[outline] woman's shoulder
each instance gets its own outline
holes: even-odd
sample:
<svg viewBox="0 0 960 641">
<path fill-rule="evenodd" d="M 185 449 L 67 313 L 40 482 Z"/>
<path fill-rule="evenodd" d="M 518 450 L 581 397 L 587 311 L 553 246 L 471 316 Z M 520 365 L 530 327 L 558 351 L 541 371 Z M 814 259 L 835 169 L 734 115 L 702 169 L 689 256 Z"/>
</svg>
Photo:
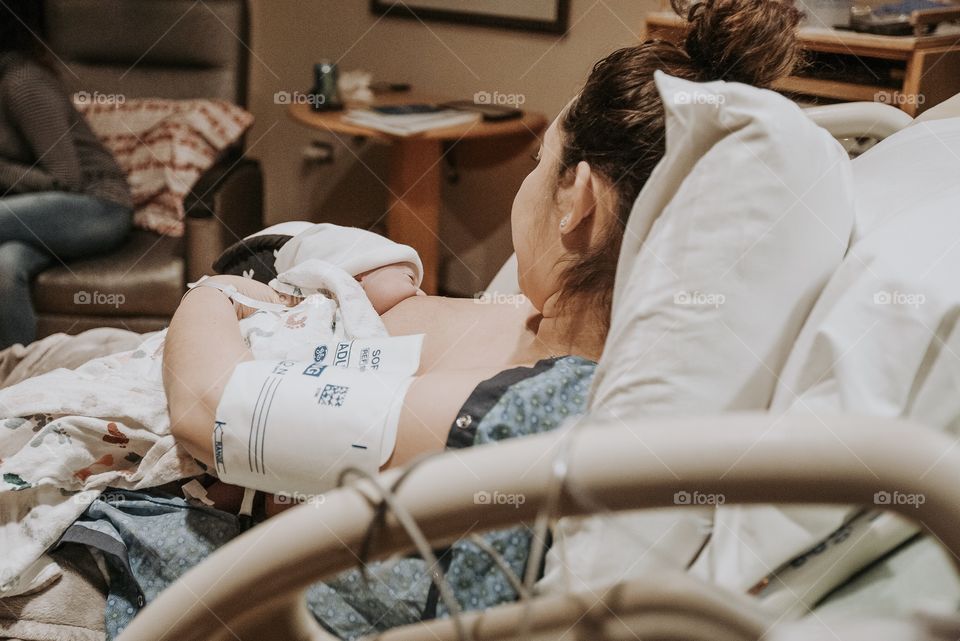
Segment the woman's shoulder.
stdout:
<svg viewBox="0 0 960 641">
<path fill-rule="evenodd" d="M 402 301 L 383 315 L 383 320 L 391 334 L 404 334 L 428 332 L 441 329 L 454 330 L 461 326 L 473 326 L 479 323 L 487 327 L 522 325 L 531 314 L 530 304 L 507 304 L 490 301 L 481 297 L 473 298 L 452 298 L 437 296 L 415 296 Z"/>
<path fill-rule="evenodd" d="M 517 346 L 529 339 L 526 323 L 530 311 L 516 306 L 485 303 L 480 300 L 419 296 L 405 300 L 383 315 L 383 320 L 390 335 L 426 334 L 421 361 L 422 371 L 465 369 L 476 367 L 507 367 L 517 362 Z"/>
</svg>

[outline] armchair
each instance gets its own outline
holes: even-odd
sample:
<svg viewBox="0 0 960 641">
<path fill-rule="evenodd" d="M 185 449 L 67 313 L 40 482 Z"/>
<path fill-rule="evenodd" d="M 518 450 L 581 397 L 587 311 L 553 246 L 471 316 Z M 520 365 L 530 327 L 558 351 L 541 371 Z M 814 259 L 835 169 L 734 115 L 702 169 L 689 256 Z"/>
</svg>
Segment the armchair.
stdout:
<svg viewBox="0 0 960 641">
<path fill-rule="evenodd" d="M 185 0 L 47 0 L 49 47 L 64 64 L 62 75 L 70 90 L 118 94 L 131 98 L 155 97 L 173 99 L 210 98 L 228 100 L 243 106 L 246 102 L 248 63 L 249 14 L 246 0 L 208 0 L 200 4 Z M 244 157 L 242 143 L 232 148 L 199 180 L 185 202 L 186 228 L 183 238 L 164 237 L 142 230 L 134 230 L 122 247 L 110 253 L 46 270 L 37 277 L 33 289 L 38 318 L 38 338 L 60 331 L 73 334 L 95 327 L 110 326 L 142 332 L 164 328 L 175 310 L 187 282 L 202 275 L 225 247 L 262 226 L 262 175 L 258 162 Z M 98 303 L 98 298 L 78 296 L 81 292 L 115 294 L 109 301 L 123 300 L 122 304 Z"/>
</svg>

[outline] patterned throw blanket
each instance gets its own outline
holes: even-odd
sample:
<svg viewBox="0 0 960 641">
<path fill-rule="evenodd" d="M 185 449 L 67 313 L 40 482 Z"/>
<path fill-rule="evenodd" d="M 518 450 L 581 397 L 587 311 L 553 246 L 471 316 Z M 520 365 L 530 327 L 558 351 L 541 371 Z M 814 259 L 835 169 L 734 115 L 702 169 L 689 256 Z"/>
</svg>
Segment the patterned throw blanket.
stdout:
<svg viewBox="0 0 960 641">
<path fill-rule="evenodd" d="M 236 142 L 253 123 L 253 115 L 226 101 L 141 99 L 105 104 L 91 99 L 87 93 L 75 96 L 75 104 L 103 144 L 112 152 L 121 168 L 126 172 L 135 205 L 134 223 L 139 227 L 169 236 L 183 236 L 184 199 L 200 178 L 217 160 L 221 152 Z"/>
<path fill-rule="evenodd" d="M 177 447 L 171 434 L 162 382 L 161 357 L 165 332 L 151 334 L 137 349 L 90 361 L 75 370 L 58 369 L 0 391 L 0 418 L 0 440 L 0 547 L 4 552 L 0 560 L 0 597 L 40 588 L 60 575 L 59 567 L 51 561 L 37 563 L 43 554 L 108 484 L 131 489 L 150 487 L 203 472 L 182 448 Z"/>
</svg>

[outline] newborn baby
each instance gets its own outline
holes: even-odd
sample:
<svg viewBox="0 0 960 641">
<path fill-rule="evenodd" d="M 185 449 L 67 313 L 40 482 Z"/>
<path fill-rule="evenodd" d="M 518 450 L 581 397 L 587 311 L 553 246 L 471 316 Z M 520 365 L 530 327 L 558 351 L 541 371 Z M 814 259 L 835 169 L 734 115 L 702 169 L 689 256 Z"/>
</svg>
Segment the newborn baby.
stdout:
<svg viewBox="0 0 960 641">
<path fill-rule="evenodd" d="M 292 295 L 317 292 L 316 277 L 309 273 L 311 261 L 321 261 L 342 269 L 357 280 L 378 314 L 382 314 L 404 299 L 424 293 L 418 289 L 422 279 L 423 268 L 419 257 L 413 248 L 396 243 L 375 233 L 360 229 L 323 223 L 310 226 L 293 237 L 276 252 L 275 269 L 278 277 L 268 283 L 279 292 Z"/>
<path fill-rule="evenodd" d="M 407 298 L 424 293 L 418 288 L 422 278 L 422 263 L 414 250 L 372 232 L 329 224 L 283 223 L 253 235 L 225 253 L 215 266 L 218 272 L 239 273 L 267 283 L 287 301 L 289 308 L 261 305 L 259 311 L 241 322 L 241 332 L 255 359 L 321 360 L 317 355 L 334 350 L 339 342 L 386 337 L 387 333 L 379 316 Z"/>
<path fill-rule="evenodd" d="M 219 451 L 247 461 L 249 438 L 230 436 L 237 427 L 250 425 L 249 398 L 256 398 L 264 380 L 275 380 L 293 370 L 283 387 L 273 386 L 271 400 L 279 395 L 284 402 L 270 403 L 269 417 L 252 408 L 260 423 L 267 425 L 260 434 L 270 433 L 271 452 L 287 436 L 296 441 L 299 433 L 293 424 L 310 411 L 333 411 L 344 401 L 350 413 L 338 415 L 337 430 L 330 430 L 327 450 L 337 459 L 364 461 L 374 472 L 392 452 L 399 413 L 397 399 L 402 401 L 407 384 L 418 368 L 422 335 L 389 337 L 378 316 L 407 298 L 421 294 L 422 265 L 415 250 L 370 232 L 328 224 L 312 225 L 286 241 L 276 240 L 275 276 L 267 283 L 293 306 L 285 308 L 269 304 L 240 322 L 241 334 L 249 346 L 255 362 L 238 367 L 226 389 L 217 412 L 218 425 L 228 426 L 219 431 Z M 206 490 L 209 498 L 221 509 L 248 511 L 253 493 L 219 482 Z M 246 476 L 225 476 L 228 469 L 235 474 L 241 468 L 231 463 L 222 467 L 218 458 L 218 474 L 229 483 L 263 489 L 255 470 Z M 372 390 L 366 389 L 350 370 L 375 370 L 387 376 L 372 380 Z M 361 442 L 339 453 L 342 439 Z M 256 301 L 243 301 L 244 305 L 256 307 Z M 315 382 L 323 374 L 325 386 Z M 382 423 L 382 434 L 372 426 Z M 269 423 L 286 429 L 269 429 Z M 241 510 L 240 496 L 247 497 Z"/>
</svg>

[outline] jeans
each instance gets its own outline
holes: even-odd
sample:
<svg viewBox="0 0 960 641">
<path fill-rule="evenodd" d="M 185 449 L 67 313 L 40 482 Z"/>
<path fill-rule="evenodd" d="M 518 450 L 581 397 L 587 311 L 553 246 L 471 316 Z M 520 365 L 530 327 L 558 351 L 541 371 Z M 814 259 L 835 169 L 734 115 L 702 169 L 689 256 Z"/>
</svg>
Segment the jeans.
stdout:
<svg viewBox="0 0 960 641">
<path fill-rule="evenodd" d="M 89 196 L 64 192 L 41 192 L 0 198 L 0 350 L 17 343 L 28 344 L 36 337 L 36 318 L 30 295 L 30 283 L 36 275 L 51 265 L 107 251 L 117 246 L 130 230 L 132 211 L 125 206 Z"/>
</svg>

